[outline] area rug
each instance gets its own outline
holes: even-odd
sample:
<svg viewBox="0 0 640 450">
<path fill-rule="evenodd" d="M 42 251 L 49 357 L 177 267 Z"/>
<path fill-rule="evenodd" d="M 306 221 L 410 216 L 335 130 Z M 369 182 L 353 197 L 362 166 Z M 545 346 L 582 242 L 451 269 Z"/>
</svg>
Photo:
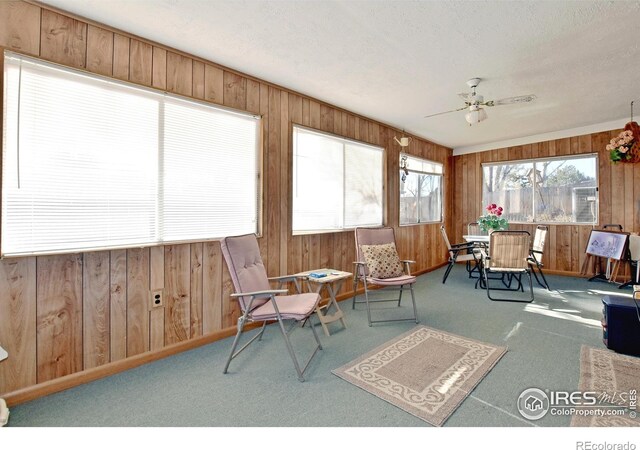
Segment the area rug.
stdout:
<svg viewBox="0 0 640 450">
<path fill-rule="evenodd" d="M 473 389 L 488 373 L 505 353 L 507 349 L 422 326 L 418 326 L 343 366 L 332 371 L 337 376 L 413 415 L 435 426 L 441 426 Z"/>
<path fill-rule="evenodd" d="M 573 415 L 571 426 L 590 427 L 640 426 L 638 399 L 640 392 L 640 358 L 619 354 L 609 350 L 598 349 L 582 345 L 581 352 L 579 391 L 584 392 L 596 392 L 598 407 L 592 409 L 600 409 L 604 415 Z M 621 411 L 621 415 L 608 415 L 613 411 Z"/>
</svg>

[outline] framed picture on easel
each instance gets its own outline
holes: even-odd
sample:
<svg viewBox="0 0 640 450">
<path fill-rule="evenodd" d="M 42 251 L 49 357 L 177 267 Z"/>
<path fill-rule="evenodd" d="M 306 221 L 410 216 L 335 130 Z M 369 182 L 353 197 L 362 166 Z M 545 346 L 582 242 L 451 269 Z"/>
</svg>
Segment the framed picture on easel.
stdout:
<svg viewBox="0 0 640 450">
<path fill-rule="evenodd" d="M 584 272 L 590 260 L 594 257 L 606 258 L 607 262 L 606 274 L 597 273 L 589 279 L 589 281 L 604 280 L 610 282 L 614 282 L 617 276 L 621 260 L 625 258 L 625 253 L 628 245 L 629 233 L 604 230 L 591 230 L 585 253 L 586 252 L 587 258 L 583 267 Z"/>
<path fill-rule="evenodd" d="M 624 256 L 624 252 L 627 245 L 629 233 L 621 232 L 616 232 L 605 230 L 591 230 L 586 249 L 586 254 L 590 255 L 618 260 L 622 260 Z"/>
</svg>

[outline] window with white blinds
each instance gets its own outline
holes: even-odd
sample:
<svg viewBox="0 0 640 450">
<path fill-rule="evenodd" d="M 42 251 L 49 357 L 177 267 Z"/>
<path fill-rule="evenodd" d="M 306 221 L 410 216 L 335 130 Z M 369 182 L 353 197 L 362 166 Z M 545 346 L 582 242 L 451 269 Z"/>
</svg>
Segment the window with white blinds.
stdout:
<svg viewBox="0 0 640 450">
<path fill-rule="evenodd" d="M 193 101 L 5 52 L 4 65 L 4 103 L 2 173 L 2 217 L 1 252 L 3 256 L 70 252 L 202 240 L 257 231 L 259 200 L 259 118 L 230 111 Z"/>
<path fill-rule="evenodd" d="M 383 180 L 384 152 L 383 148 L 362 143 L 319 132 L 295 125 L 293 131 L 293 209 L 292 228 L 294 234 L 341 230 L 362 226 L 378 226 L 383 224 Z"/>
</svg>

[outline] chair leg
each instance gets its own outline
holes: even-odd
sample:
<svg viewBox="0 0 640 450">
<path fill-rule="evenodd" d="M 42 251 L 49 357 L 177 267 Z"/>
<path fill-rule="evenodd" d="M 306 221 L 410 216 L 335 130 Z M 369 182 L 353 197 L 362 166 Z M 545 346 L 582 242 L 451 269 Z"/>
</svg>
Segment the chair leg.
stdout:
<svg viewBox="0 0 640 450">
<path fill-rule="evenodd" d="M 404 285 L 400 287 L 399 297 L 398 301 L 398 305 L 396 306 L 400 307 L 403 291 Z"/>
<path fill-rule="evenodd" d="M 356 309 L 355 308 L 356 300 L 356 296 L 358 280 L 357 271 L 354 275 L 353 288 L 352 306 L 352 310 Z"/>
<path fill-rule="evenodd" d="M 223 370 L 223 374 L 226 374 L 231 361 L 233 359 L 235 350 L 239 341 L 240 336 L 243 330 L 246 319 L 246 312 L 243 316 L 238 319 L 237 326 L 238 330 L 234 339 L 231 350 L 228 357 Z"/>
<path fill-rule="evenodd" d="M 442 283 L 445 284 L 447 278 L 453 267 L 454 263 L 455 262 L 450 260 L 449 262 L 449 266 L 447 268 L 443 277 Z"/>
<path fill-rule="evenodd" d="M 414 293 L 413 284 L 410 284 L 410 289 L 412 300 L 413 308 L 415 323 L 418 324 L 419 322 L 418 318 L 417 317 L 417 310 Z"/>
<path fill-rule="evenodd" d="M 373 326 L 372 325 L 371 315 L 369 299 L 368 294 L 368 288 L 367 284 L 366 277 L 364 277 L 363 280 L 365 295 L 368 323 L 369 327 Z"/>
<path fill-rule="evenodd" d="M 526 270 L 527 274 L 529 278 L 530 290 L 530 297 L 528 300 L 524 300 L 512 298 L 495 298 L 491 296 L 491 292 L 490 287 L 488 275 L 485 270 L 485 279 L 487 295 L 488 298 L 493 301 L 517 302 L 520 303 L 529 303 L 534 300 L 534 296 L 532 279 L 530 270 Z M 523 285 L 521 280 L 522 274 L 519 274 L 518 279 L 519 286 L 515 290 L 524 292 Z M 513 290 L 509 289 L 501 289 L 497 288 L 497 290 Z"/>
<path fill-rule="evenodd" d="M 548 282 L 541 267 L 538 267 L 538 269 L 544 281 L 544 287 L 548 290 L 550 291 L 551 290 L 549 286 Z"/>
<path fill-rule="evenodd" d="M 302 382 L 305 381 L 302 371 L 296 358 L 287 332 L 285 328 L 281 318 L 278 318 L 278 322 L 289 353 L 292 360 L 295 368 L 298 375 L 298 380 Z M 312 329 L 315 327 L 311 327 Z"/>
</svg>

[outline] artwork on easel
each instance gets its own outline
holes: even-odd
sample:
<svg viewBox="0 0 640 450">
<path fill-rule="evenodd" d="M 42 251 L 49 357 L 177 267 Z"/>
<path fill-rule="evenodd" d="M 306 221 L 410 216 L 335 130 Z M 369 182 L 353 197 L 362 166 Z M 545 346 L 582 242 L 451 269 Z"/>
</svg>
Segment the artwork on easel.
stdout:
<svg viewBox="0 0 640 450">
<path fill-rule="evenodd" d="M 592 230 L 589 239 L 586 250 L 586 253 L 590 255 L 618 260 L 622 260 L 624 256 L 624 252 L 626 247 L 629 234 L 622 232 L 616 232 L 600 230 Z"/>
</svg>

